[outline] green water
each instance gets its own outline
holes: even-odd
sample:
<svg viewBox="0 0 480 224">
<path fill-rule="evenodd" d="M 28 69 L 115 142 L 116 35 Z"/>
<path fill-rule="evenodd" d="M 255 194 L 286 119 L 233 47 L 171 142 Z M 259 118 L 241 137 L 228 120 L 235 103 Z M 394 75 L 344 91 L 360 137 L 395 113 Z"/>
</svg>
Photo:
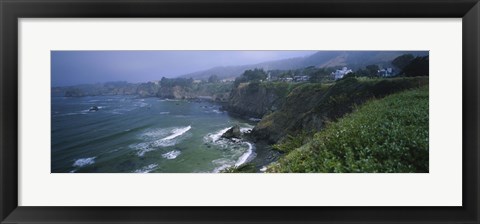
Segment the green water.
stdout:
<svg viewBox="0 0 480 224">
<path fill-rule="evenodd" d="M 56 173 L 74 172 L 101 173 L 138 173 L 153 172 L 176 173 L 217 172 L 227 167 L 239 165 L 257 159 L 255 145 L 244 140 L 236 142 L 220 138 L 221 134 L 235 124 L 239 124 L 245 133 L 255 125 L 247 120 L 231 117 L 225 112 L 219 111 L 219 106 L 208 102 L 196 102 L 163 100 L 156 98 L 140 98 L 124 96 L 97 96 L 93 97 L 52 97 L 52 107 L 51 172 Z M 88 111 L 93 106 L 97 106 L 99 111 Z"/>
</svg>

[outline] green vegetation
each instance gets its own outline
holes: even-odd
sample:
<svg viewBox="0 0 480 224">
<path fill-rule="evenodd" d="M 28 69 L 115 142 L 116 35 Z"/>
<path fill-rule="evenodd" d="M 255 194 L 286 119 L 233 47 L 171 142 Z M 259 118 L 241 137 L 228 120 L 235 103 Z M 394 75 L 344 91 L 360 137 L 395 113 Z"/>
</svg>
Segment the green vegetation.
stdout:
<svg viewBox="0 0 480 224">
<path fill-rule="evenodd" d="M 313 139 L 299 148 L 297 143 L 288 141 L 284 142 L 280 148 L 286 148 L 292 145 L 297 148 L 282 150 L 291 152 L 277 162 L 268 167 L 268 172 L 335 172 L 339 173 L 358 172 L 428 172 L 428 139 L 429 133 L 428 86 L 391 95 L 382 99 L 372 100 L 335 122 L 327 124 L 326 128 L 314 135 Z"/>
<path fill-rule="evenodd" d="M 392 61 L 392 65 L 396 66 L 397 68 L 402 69 L 411 62 L 414 58 L 415 57 L 411 54 L 405 54 L 396 58 Z"/>
<path fill-rule="evenodd" d="M 287 135 L 280 143 L 276 144 L 273 145 L 273 149 L 277 150 L 281 152 L 287 153 L 294 149 L 298 148 L 310 141 L 311 139 L 312 134 L 307 132 L 304 129 L 303 131 L 296 135 L 295 136 L 291 135 Z"/>
<path fill-rule="evenodd" d="M 281 107 L 277 110 L 263 117 L 261 121 L 255 127 L 252 132 L 257 140 L 262 140 L 272 143 L 276 143 L 286 136 L 291 135 L 295 136 L 305 130 L 307 130 L 315 132 L 324 128 L 326 122 L 335 120 L 352 111 L 356 105 L 360 105 L 372 98 L 381 98 L 387 95 L 408 89 L 420 87 L 428 84 L 428 77 L 416 77 L 412 78 L 392 78 L 388 79 L 378 78 L 373 79 L 369 78 L 349 78 L 339 81 L 334 84 L 308 83 L 300 84 L 294 87 L 287 95 Z"/>
<path fill-rule="evenodd" d="M 401 76 L 413 77 L 418 76 L 429 76 L 429 56 L 425 56 L 423 57 L 417 57 L 404 67 L 400 73 Z"/>
<path fill-rule="evenodd" d="M 228 96 L 232 88 L 232 83 L 227 83 L 219 82 L 215 77 L 217 76 L 212 76 L 209 82 L 195 82 L 191 79 L 180 78 L 176 78 L 170 79 L 165 77 L 161 79 L 160 84 L 157 95 L 158 97 L 169 98 L 185 99 L 206 98 L 210 98 L 216 101 L 228 101 Z"/>
<path fill-rule="evenodd" d="M 240 76 L 235 79 L 234 84 L 235 87 L 238 87 L 240 83 L 251 82 L 258 82 L 267 78 L 267 74 L 266 73 L 263 69 L 258 69 L 256 68 L 252 70 L 247 70 Z"/>
<path fill-rule="evenodd" d="M 213 83 L 219 82 L 220 80 L 218 76 L 216 75 L 211 75 L 210 77 L 209 75 L 208 82 Z"/>
<path fill-rule="evenodd" d="M 193 79 L 191 78 L 188 79 L 184 78 L 168 78 L 162 77 L 161 81 L 160 82 L 161 87 L 172 87 L 176 86 L 185 87 L 191 87 L 193 84 Z"/>
<path fill-rule="evenodd" d="M 374 78 L 379 77 L 378 72 L 378 70 L 381 68 L 377 65 L 371 64 L 373 65 L 368 65 L 364 68 L 366 69 L 359 69 L 355 72 L 344 76 L 344 80 L 345 78 L 354 77 L 367 77 Z"/>
<path fill-rule="evenodd" d="M 256 173 L 257 171 L 257 170 L 256 166 L 252 163 L 246 163 L 237 167 L 235 166 L 227 168 L 221 171 L 221 173 Z"/>
</svg>

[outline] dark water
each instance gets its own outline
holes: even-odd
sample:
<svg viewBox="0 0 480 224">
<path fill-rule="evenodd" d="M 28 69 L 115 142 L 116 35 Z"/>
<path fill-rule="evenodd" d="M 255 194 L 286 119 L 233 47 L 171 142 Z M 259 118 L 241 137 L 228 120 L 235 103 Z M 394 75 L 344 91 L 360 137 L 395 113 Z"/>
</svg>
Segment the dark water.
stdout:
<svg viewBox="0 0 480 224">
<path fill-rule="evenodd" d="M 219 137 L 222 133 L 235 124 L 239 124 L 245 133 L 254 126 L 249 121 L 231 117 L 226 113 L 219 110 L 219 106 L 208 102 L 173 101 L 154 98 L 148 98 L 142 99 L 134 97 L 118 96 L 97 96 L 95 97 L 52 97 L 52 149 L 51 154 L 52 164 L 52 172 L 99 172 L 103 173 L 134 172 L 167 172 L 171 173 L 216 172 L 227 167 L 239 165 L 255 159 L 256 155 L 255 144 L 243 140 L 236 143 Z M 91 106 L 98 106 L 98 111 L 88 111 Z"/>
</svg>

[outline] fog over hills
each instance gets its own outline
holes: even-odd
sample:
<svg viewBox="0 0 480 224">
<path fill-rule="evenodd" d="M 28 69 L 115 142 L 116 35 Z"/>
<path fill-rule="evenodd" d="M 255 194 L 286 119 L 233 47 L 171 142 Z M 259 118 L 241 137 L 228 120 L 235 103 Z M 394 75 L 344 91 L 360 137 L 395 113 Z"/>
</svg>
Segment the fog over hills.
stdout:
<svg viewBox="0 0 480 224">
<path fill-rule="evenodd" d="M 375 64 L 384 67 L 391 66 L 390 62 L 397 57 L 404 54 L 411 54 L 415 56 L 424 56 L 428 55 L 428 51 L 319 51 L 309 56 L 272 61 L 255 64 L 236 66 L 225 66 L 217 67 L 180 76 L 185 78 L 204 79 L 208 79 L 209 76 L 216 75 L 220 78 L 224 79 L 237 77 L 245 71 L 245 70 L 257 68 L 262 68 L 265 70 L 286 70 L 304 68 L 309 66 L 322 67 L 341 67 L 346 66 L 354 70 L 364 67 L 371 64 Z"/>
</svg>

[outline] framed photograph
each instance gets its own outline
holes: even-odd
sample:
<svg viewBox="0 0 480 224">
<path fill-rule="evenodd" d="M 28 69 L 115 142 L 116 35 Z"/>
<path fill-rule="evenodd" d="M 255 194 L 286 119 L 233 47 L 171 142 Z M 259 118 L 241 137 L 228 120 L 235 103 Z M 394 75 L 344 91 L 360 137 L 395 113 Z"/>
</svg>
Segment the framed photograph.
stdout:
<svg viewBox="0 0 480 224">
<path fill-rule="evenodd" d="M 478 134 L 479 38 L 480 5 L 477 0 L 353 1 L 333 0 L 295 1 L 185 1 L 181 0 L 115 1 L 65 0 L 8 1 L 0 2 L 1 20 L 1 122 L 0 211 L 1 223 L 387 223 L 479 223 L 480 211 Z"/>
</svg>

